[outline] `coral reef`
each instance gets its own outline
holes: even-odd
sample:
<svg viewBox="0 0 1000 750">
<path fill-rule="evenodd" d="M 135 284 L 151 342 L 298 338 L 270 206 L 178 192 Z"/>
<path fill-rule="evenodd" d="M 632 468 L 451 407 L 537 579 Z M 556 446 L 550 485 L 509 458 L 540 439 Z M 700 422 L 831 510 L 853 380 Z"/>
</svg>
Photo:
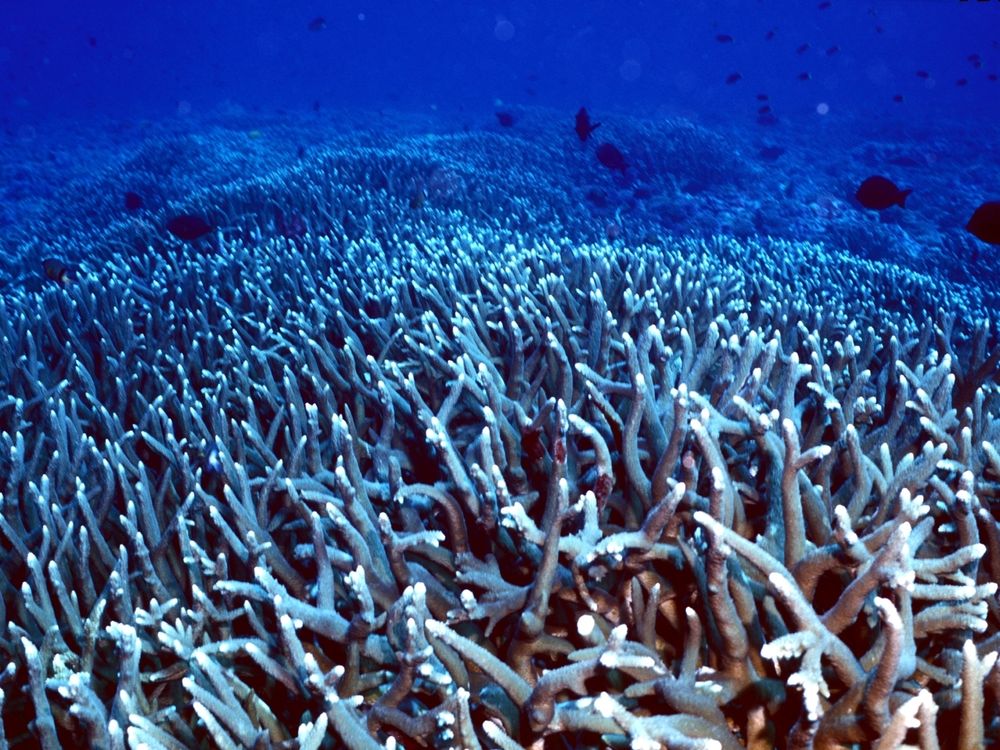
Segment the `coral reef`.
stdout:
<svg viewBox="0 0 1000 750">
<path fill-rule="evenodd" d="M 0 618 L 8 625 L 0 636 L 0 747 L 188 748 L 702 748 L 977 747 L 1000 740 L 1000 607 L 1000 401 L 993 313 L 977 292 L 815 245 L 767 239 L 664 240 L 657 245 L 579 241 L 570 231 L 586 208 L 553 198 L 559 182 L 529 179 L 527 146 L 459 157 L 455 139 L 442 137 L 403 151 L 380 146 L 325 152 L 290 172 L 229 187 L 218 211 L 241 218 L 241 230 L 220 231 L 211 251 L 166 251 L 152 224 L 131 230 L 150 251 L 88 260 L 77 284 L 6 293 L 0 312 Z"/>
</svg>

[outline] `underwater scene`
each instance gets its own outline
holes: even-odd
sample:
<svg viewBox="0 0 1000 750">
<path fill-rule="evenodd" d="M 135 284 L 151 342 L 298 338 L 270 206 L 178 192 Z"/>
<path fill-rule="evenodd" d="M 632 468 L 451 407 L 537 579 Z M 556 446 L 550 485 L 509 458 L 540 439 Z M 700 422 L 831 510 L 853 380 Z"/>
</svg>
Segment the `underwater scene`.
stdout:
<svg viewBox="0 0 1000 750">
<path fill-rule="evenodd" d="M 242 750 L 765 750 L 1000 748 L 1000 0 L 316 0 L 8 1 L 0 14 L 0 750 Z"/>
</svg>

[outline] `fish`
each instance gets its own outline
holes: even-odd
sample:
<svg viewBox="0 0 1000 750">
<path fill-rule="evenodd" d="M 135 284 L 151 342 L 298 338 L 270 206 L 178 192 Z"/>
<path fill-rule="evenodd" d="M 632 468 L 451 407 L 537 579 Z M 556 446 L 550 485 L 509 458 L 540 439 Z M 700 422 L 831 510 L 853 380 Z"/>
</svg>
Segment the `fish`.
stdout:
<svg viewBox="0 0 1000 750">
<path fill-rule="evenodd" d="M 499 123 L 502 127 L 512 127 L 515 122 L 515 118 L 510 112 L 504 111 L 497 111 L 495 114 Z"/>
<path fill-rule="evenodd" d="M 974 212 L 966 226 L 966 230 L 982 241 L 995 245 L 1000 245 L 1000 201 L 988 201 L 979 206 Z"/>
<path fill-rule="evenodd" d="M 617 147 L 610 143 L 606 142 L 599 145 L 596 152 L 597 159 L 602 165 L 611 170 L 619 170 L 624 174 L 628 166 L 623 154 Z"/>
<path fill-rule="evenodd" d="M 575 131 L 581 142 L 586 142 L 590 135 L 599 127 L 601 123 L 592 123 L 588 112 L 585 107 L 581 107 L 575 117 Z"/>
<path fill-rule="evenodd" d="M 997 82 L 1000 78 L 997 73 L 989 73 L 991 74 L 987 74 L 987 79 L 991 81 L 992 82 Z"/>
<path fill-rule="evenodd" d="M 809 43 L 803 43 L 796 49 L 796 53 L 801 55 L 805 53 L 810 47 Z"/>
<path fill-rule="evenodd" d="M 729 34 L 717 34 L 716 37 L 716 41 L 720 43 L 730 43 L 734 42 L 734 37 Z"/>
<path fill-rule="evenodd" d="M 740 72 L 733 72 L 726 77 L 725 82 L 726 84 L 731 85 L 736 83 L 743 78 Z"/>
<path fill-rule="evenodd" d="M 918 70 L 914 73 L 918 78 L 925 79 L 930 79 L 930 73 L 925 70 Z"/>
<path fill-rule="evenodd" d="M 765 33 L 765 40 L 768 41 L 773 40 L 776 34 L 776 31 L 772 29 Z"/>
<path fill-rule="evenodd" d="M 831 56 L 836 55 L 840 51 L 840 47 L 837 45 L 833 45 L 826 50 L 826 55 Z"/>
<path fill-rule="evenodd" d="M 769 97 L 768 94 L 764 93 L 760 93 L 756 95 L 756 99 L 759 101 L 768 101 Z"/>
<path fill-rule="evenodd" d="M 98 44 L 98 39 L 94 36 L 88 36 L 87 40 L 88 40 L 89 47 L 96 48 Z"/>
<path fill-rule="evenodd" d="M 897 103 L 903 103 L 904 99 L 903 95 L 901 94 L 897 94 L 893 96 L 893 101 Z"/>
<path fill-rule="evenodd" d="M 905 201 L 913 189 L 901 189 L 889 179 L 883 176 L 871 176 L 864 180 L 855 193 L 855 197 L 862 206 L 869 209 L 882 211 L 892 206 L 905 207 Z"/>
<path fill-rule="evenodd" d="M 310 32 L 318 32 L 327 28 L 327 23 L 325 18 L 321 16 L 317 16 L 309 22 L 307 27 Z"/>
<path fill-rule="evenodd" d="M 47 278 L 61 285 L 65 284 L 73 279 L 74 273 L 72 268 L 68 266 L 61 260 L 53 258 L 47 258 L 42 261 L 43 272 Z"/>
<path fill-rule="evenodd" d="M 807 81 L 812 78 L 811 73 L 807 72 L 802 72 L 797 76 L 798 80 L 803 81 Z"/>
<path fill-rule="evenodd" d="M 772 162 L 776 161 L 779 158 L 786 152 L 785 148 L 778 146 L 763 146 L 758 153 L 758 155 L 762 160 Z"/>
<path fill-rule="evenodd" d="M 771 112 L 772 108 L 768 105 L 764 105 L 760 107 L 759 106 L 758 110 L 758 114 L 766 114 Z"/>
<path fill-rule="evenodd" d="M 142 197 L 138 194 L 131 191 L 127 191 L 124 196 L 124 204 L 126 209 L 131 212 L 137 211 L 143 207 L 144 203 Z"/>
<path fill-rule="evenodd" d="M 968 83 L 968 79 L 964 78 L 961 78 L 956 81 L 956 86 L 961 87 L 966 86 Z"/>
<path fill-rule="evenodd" d="M 825 0 L 819 3 L 817 7 L 820 10 L 825 10 L 831 8 L 832 4 L 829 0 Z"/>
<path fill-rule="evenodd" d="M 168 232 L 179 239 L 189 242 L 193 241 L 212 231 L 213 227 L 200 216 L 193 214 L 180 214 L 167 221 L 166 228 Z"/>
</svg>

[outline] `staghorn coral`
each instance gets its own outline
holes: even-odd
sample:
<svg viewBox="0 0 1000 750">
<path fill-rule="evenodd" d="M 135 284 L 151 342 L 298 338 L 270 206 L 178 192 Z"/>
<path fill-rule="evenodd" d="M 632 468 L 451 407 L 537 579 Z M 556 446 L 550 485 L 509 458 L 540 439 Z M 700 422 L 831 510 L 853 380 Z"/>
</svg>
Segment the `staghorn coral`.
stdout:
<svg viewBox="0 0 1000 750">
<path fill-rule="evenodd" d="M 543 186 L 489 184 L 490 163 L 451 164 L 462 189 L 407 209 L 413 184 L 441 184 L 434 155 L 369 148 L 327 154 L 291 175 L 234 186 L 222 211 L 238 215 L 267 204 L 248 231 L 221 237 L 216 254 L 134 258 L 140 278 L 118 259 L 69 288 L 12 294 L 0 309 L 1 613 L 1 747 L 241 747 L 684 748 L 896 746 L 951 737 L 969 749 L 1000 737 L 997 584 L 1000 574 L 997 346 L 986 308 L 974 293 L 810 245 L 770 241 L 667 241 L 661 248 L 594 245 L 559 238 L 574 214 L 531 209 Z M 274 226 L 273 206 L 302 215 L 305 231 L 291 238 Z M 501 220 L 476 213 L 491 204 Z"/>
</svg>

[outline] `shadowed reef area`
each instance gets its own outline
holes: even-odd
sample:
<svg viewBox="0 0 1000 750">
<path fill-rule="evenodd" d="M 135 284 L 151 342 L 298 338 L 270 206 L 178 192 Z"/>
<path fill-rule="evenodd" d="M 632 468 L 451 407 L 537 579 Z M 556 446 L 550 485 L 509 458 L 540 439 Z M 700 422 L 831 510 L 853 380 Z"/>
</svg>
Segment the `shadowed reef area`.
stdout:
<svg viewBox="0 0 1000 750">
<path fill-rule="evenodd" d="M 611 174 L 552 113 L 526 112 L 510 131 L 399 121 L 288 125 L 233 115 L 174 130 L 162 125 L 101 134 L 123 158 L 109 162 L 98 139 L 44 147 L 11 137 L 5 151 L 34 162 L 6 199 L 0 339 L 0 615 L 0 748 L 482 748 L 976 748 L 1000 741 L 1000 407 L 996 289 L 970 280 L 996 271 L 987 253 L 974 274 L 961 261 L 971 244 L 958 222 L 974 199 L 918 165 L 912 202 L 881 218 L 848 205 L 852 179 L 901 146 L 826 138 L 827 171 L 817 168 L 808 137 L 785 132 L 786 162 L 762 164 L 754 156 L 760 137 L 676 121 L 605 120 L 601 135 L 618 142 L 632 172 Z M 215 229 L 188 244 L 163 232 L 167 218 L 196 211 Z M 64 285 L 40 278 L 37 262 L 56 255 L 75 270 Z M 129 214 L 121 206 L 125 189 L 142 194 L 146 205 Z M 934 148 L 975 151 L 959 134 Z M 48 191 L 46 168 L 64 177 Z"/>
</svg>

